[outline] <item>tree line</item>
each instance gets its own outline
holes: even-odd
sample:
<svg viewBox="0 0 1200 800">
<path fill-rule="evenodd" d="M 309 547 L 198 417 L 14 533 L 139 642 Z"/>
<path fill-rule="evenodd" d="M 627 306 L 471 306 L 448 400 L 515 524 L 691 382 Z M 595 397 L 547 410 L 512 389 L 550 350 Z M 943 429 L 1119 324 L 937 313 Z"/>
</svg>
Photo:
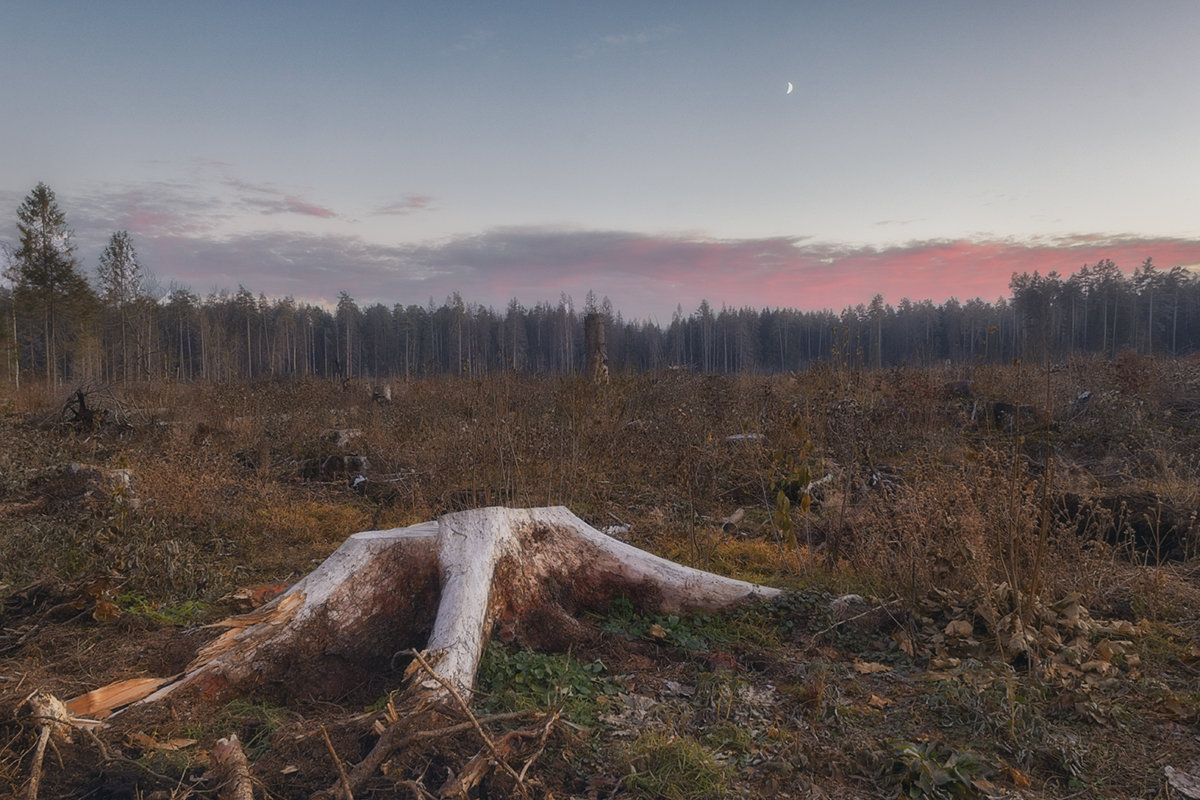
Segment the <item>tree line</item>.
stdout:
<svg viewBox="0 0 1200 800">
<path fill-rule="evenodd" d="M 635 371 L 681 368 L 714 373 L 783 372 L 825 363 L 866 368 L 943 363 L 999 363 L 1018 358 L 1056 361 L 1081 352 L 1114 357 L 1123 350 L 1166 355 L 1188 354 L 1200 348 L 1200 279 L 1182 267 L 1159 271 L 1149 259 L 1129 274 L 1107 259 L 1068 275 L 1013 274 L 1008 299 L 934 302 L 904 298 L 894 307 L 881 296 L 837 313 L 779 308 L 714 308 L 705 300 L 691 313 L 679 306 L 668 325 L 627 319 L 590 291 L 581 309 L 569 295 L 527 307 L 513 299 L 504 310 L 467 302 L 456 292 L 439 304 L 360 305 L 344 291 L 332 309 L 287 297 L 270 299 L 241 286 L 202 297 L 184 286 L 157 292 L 128 232 L 114 231 L 89 275 L 80 262 L 66 218 L 50 188 L 40 183 L 17 209 L 18 243 L 5 248 L 7 286 L 0 287 L 0 337 L 4 375 L 10 384 L 32 379 L 77 383 L 147 380 L 231 380 L 297 377 L 360 378 L 478 375 L 507 370 L 566 374 L 584 369 L 583 319 L 589 313 L 604 315 L 610 370 Z"/>
</svg>

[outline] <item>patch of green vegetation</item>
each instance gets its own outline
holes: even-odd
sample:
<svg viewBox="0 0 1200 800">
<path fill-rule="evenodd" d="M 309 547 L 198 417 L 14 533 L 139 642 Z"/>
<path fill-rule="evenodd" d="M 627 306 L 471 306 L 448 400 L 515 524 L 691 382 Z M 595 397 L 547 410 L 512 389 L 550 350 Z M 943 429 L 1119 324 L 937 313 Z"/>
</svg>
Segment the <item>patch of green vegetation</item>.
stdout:
<svg viewBox="0 0 1200 800">
<path fill-rule="evenodd" d="M 119 595 L 116 599 L 116 603 L 123 612 L 132 616 L 143 617 L 157 624 L 185 626 L 195 624 L 210 613 L 209 605 L 199 600 L 188 600 L 173 604 L 159 604 L 150 600 L 140 591 L 134 590 Z"/>
<path fill-rule="evenodd" d="M 1014 744 L 1035 737 L 1042 723 L 1045 690 L 1007 664 L 987 664 L 968 660 L 960 670 L 961 680 L 939 680 L 925 697 L 925 705 L 929 719 L 945 729 L 970 729 L 974 735 L 996 736 Z"/>
<path fill-rule="evenodd" d="M 728 796 L 732 777 L 732 769 L 719 761 L 696 739 L 655 731 L 645 731 L 625 747 L 622 757 L 629 773 L 624 780 L 624 788 L 635 797 L 657 800 L 709 800 Z"/>
<path fill-rule="evenodd" d="M 703 652 L 715 645 L 726 646 L 774 647 L 794 628 L 801 624 L 811 628 L 828 617 L 827 598 L 815 593 L 789 592 L 773 600 L 753 603 L 718 613 L 645 615 L 637 613 L 631 601 L 625 597 L 618 597 L 610 605 L 606 619 L 602 623 L 602 630 L 609 634 L 652 639 L 686 650 Z"/>
<path fill-rule="evenodd" d="M 489 710 L 560 707 L 564 716 L 579 724 L 589 725 L 595 723 L 598 707 L 597 701 L 601 696 L 616 694 L 619 688 L 606 674 L 608 669 L 600 659 L 585 662 L 566 654 L 552 654 L 514 648 L 492 641 L 487 646 L 481 659 L 477 675 L 478 690 L 485 695 L 482 705 Z"/>
<path fill-rule="evenodd" d="M 735 758 L 740 764 L 743 760 L 754 752 L 757 746 L 753 733 L 744 726 L 728 722 L 714 726 L 708 726 L 702 729 L 702 742 L 715 751 Z"/>
<path fill-rule="evenodd" d="M 262 701 L 257 702 L 235 699 L 203 721 L 195 724 L 187 729 L 188 738 L 202 739 L 208 736 L 228 736 L 230 732 L 236 733 L 249 759 L 253 762 L 270 750 L 272 737 L 288 720 L 291 713 L 287 708 Z"/>
<path fill-rule="evenodd" d="M 694 703 L 707 711 L 709 720 L 718 723 L 727 723 L 731 721 L 735 707 L 743 691 L 748 688 L 749 683 L 742 675 L 726 670 L 721 670 L 716 672 L 704 673 L 697 680 Z"/>
<path fill-rule="evenodd" d="M 947 751 L 932 743 L 915 743 L 903 740 L 895 740 L 889 743 L 891 762 L 891 780 L 898 786 L 903 796 L 917 800 L 964 800 L 988 796 L 982 789 L 987 786 L 986 779 L 994 770 L 977 756 L 965 751 Z"/>
</svg>

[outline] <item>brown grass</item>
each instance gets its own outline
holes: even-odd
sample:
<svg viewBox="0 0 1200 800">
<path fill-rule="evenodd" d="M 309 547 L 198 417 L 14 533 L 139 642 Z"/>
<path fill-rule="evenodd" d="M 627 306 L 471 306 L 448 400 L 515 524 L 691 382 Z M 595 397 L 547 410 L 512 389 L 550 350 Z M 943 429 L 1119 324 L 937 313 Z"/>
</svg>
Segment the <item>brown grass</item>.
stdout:
<svg viewBox="0 0 1200 800">
<path fill-rule="evenodd" d="M 1016 614 L 1075 596 L 1097 616 L 1167 625 L 1146 657 L 1160 658 L 1156 703 L 1186 716 L 1196 694 L 1166 665 L 1192 651 L 1200 598 L 1194 579 L 1197 529 L 1185 525 L 1168 563 L 1125 530 L 1106 530 L 1116 517 L 1100 508 L 1083 527 L 1054 513 L 1059 497 L 1152 497 L 1195 522 L 1200 500 L 1200 363 L 1124 356 L 1115 362 L 1076 360 L 1050 370 L 1028 366 L 858 372 L 825 367 L 801 375 L 716 377 L 681 372 L 620 376 L 599 387 L 578 378 L 512 375 L 396 383 L 393 403 L 375 404 L 365 389 L 326 382 L 131 386 L 94 395 L 115 411 L 97 430 L 76 430 L 57 421 L 64 399 L 36 386 L 0 398 L 0 599 L 39 579 L 70 585 L 108 575 L 119 594 L 169 617 L 184 604 L 199 603 L 217 615 L 216 599 L 239 587 L 294 580 L 357 530 L 412 524 L 460 507 L 565 505 L 598 527 L 628 522 L 633 543 L 684 563 L 807 592 L 855 592 L 889 601 L 889 613 L 910 630 L 949 620 L 930 613 L 930 596 L 975 597 L 1007 582 Z M 944 753 L 953 740 L 920 722 L 920 708 L 949 701 L 859 675 L 844 664 L 886 656 L 929 666 L 885 636 L 843 637 L 839 628 L 801 645 L 762 635 L 803 652 L 738 654 L 769 666 L 746 680 L 771 680 L 800 704 L 775 708 L 770 738 L 753 745 L 789 760 L 787 768 L 760 769 L 748 755 L 733 770 L 752 791 L 817 784 L 870 794 L 896 766 L 885 740 L 890 735 L 931 743 L 921 753 Z M 1150 792 L 1148 772 L 1134 778 L 1105 763 L 1106 732 L 1090 730 L 1082 781 L 1055 755 L 1055 737 L 1072 731 L 1050 723 L 1051 692 L 1028 663 L 1015 678 L 1039 722 L 1056 733 L 1024 756 L 984 726 L 974 749 L 986 752 L 1015 792 L 1029 773 L 1043 796 L 1066 796 L 1103 778 L 1131 794 Z M 28 510 L 72 461 L 133 471 L 137 504 L 107 488 L 37 513 Z M 349 453 L 369 459 L 367 492 L 350 492 L 346 475 L 318 469 L 328 458 Z M 970 697 L 955 694 L 955 717 L 985 718 L 1004 703 L 980 688 Z M 989 415 L 996 402 L 1034 407 L 1028 418 L 1007 431 Z M 972 398 L 948 397 L 944 383 L 971 378 Z M 746 512 L 737 532 L 723 532 L 718 522 L 740 507 Z M 819 496 L 804 499 L 795 488 L 827 475 Z M 825 770 L 812 761 L 819 755 L 843 766 Z M 642 656 L 621 652 L 634 675 Z M 831 730 L 848 734 L 838 757 Z M 329 431 L 354 431 L 340 448 Z M 1095 701 L 1069 691 L 1071 708 Z M 54 678 L 25 662 L 29 675 Z M 862 763 L 882 765 L 873 778 Z M 0 770 L 19 772 L 12 758 Z"/>
</svg>

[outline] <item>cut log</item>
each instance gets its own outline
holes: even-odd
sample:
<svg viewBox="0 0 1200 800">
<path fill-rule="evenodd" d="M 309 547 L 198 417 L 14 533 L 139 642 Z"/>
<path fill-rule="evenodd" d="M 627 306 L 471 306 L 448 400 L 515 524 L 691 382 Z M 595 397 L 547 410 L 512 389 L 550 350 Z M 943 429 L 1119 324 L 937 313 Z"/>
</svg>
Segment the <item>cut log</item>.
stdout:
<svg viewBox="0 0 1200 800">
<path fill-rule="evenodd" d="M 721 520 L 722 530 L 726 533 L 735 533 L 738 529 L 739 525 L 745 516 L 745 510 L 739 507 L 735 512 Z"/>
<path fill-rule="evenodd" d="M 469 699 L 482 650 L 496 627 L 529 646 L 566 649 L 572 631 L 582 627 L 573 616 L 587 610 L 604 611 L 615 597 L 625 596 L 646 612 L 710 611 L 778 594 L 777 590 L 692 569 L 658 557 L 601 533 L 562 507 L 519 509 L 496 507 L 460 512 L 407 528 L 354 534 L 314 571 L 262 608 L 217 624 L 226 631 L 204 647 L 181 675 L 144 696 L 139 702 L 153 702 L 185 690 L 213 700 L 254 689 L 309 695 L 336 695 L 374 671 L 389 669 L 406 650 L 424 648 L 425 658 L 445 684 L 417 675 L 430 701 L 446 694 L 448 686 Z M 113 711 L 89 700 L 89 711 L 99 715 Z M 113 694 L 125 704 L 140 700 L 125 691 Z"/>
</svg>

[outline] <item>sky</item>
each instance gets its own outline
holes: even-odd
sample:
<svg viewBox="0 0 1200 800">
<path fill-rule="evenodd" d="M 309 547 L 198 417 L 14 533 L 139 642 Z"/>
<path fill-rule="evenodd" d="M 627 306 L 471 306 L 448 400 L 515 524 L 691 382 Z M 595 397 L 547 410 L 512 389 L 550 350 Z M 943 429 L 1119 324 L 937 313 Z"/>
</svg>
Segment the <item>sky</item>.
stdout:
<svg viewBox="0 0 1200 800">
<path fill-rule="evenodd" d="M 39 181 L 52 187 L 74 233 L 81 266 L 91 274 L 110 234 L 126 229 L 162 292 L 179 285 L 202 295 L 243 285 L 255 293 L 331 304 L 343 290 L 361 304 L 440 304 L 451 293 L 491 307 L 607 296 L 626 317 L 663 322 L 700 304 L 839 310 L 882 294 L 887 302 L 1005 297 L 1013 271 L 1070 272 L 1108 257 L 1130 271 L 1149 256 L 1159 268 L 1200 264 L 1200 7 L 1194 0 L 1037 0 L 670 2 L 255 2 L 251 0 L 44 1 L 0 5 L 0 242 L 16 243 L 16 207 Z"/>
</svg>

